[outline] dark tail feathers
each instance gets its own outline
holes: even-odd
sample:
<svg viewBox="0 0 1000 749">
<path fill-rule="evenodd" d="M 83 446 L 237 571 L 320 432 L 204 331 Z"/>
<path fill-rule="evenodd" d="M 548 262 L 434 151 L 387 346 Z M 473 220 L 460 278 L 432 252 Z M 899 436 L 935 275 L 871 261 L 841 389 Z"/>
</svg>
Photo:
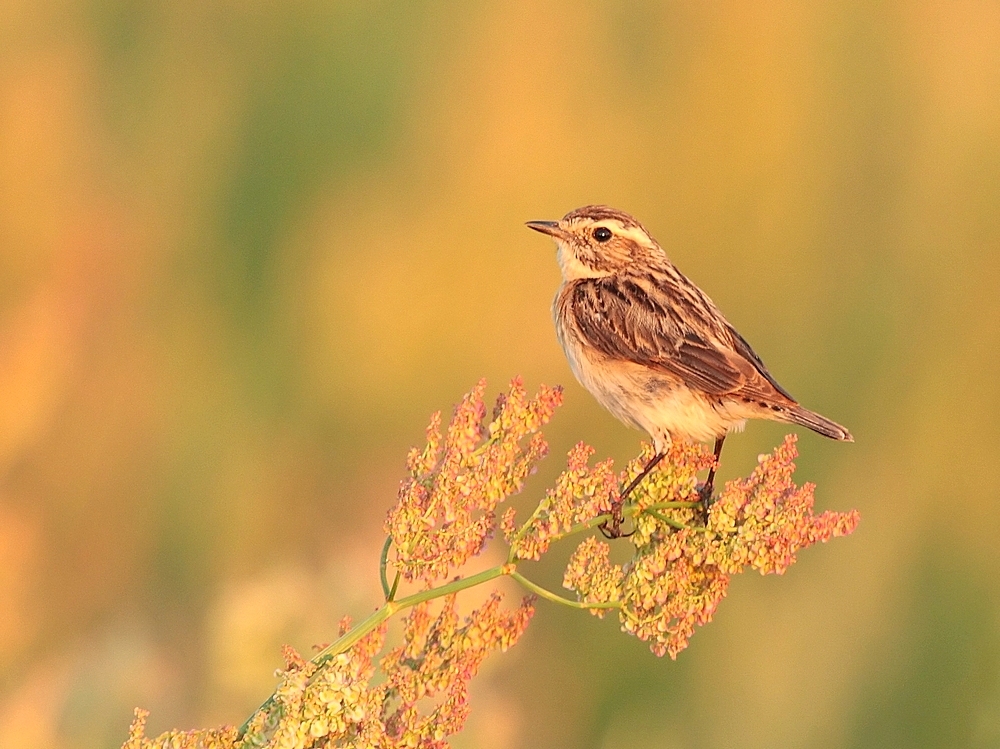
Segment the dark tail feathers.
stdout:
<svg viewBox="0 0 1000 749">
<path fill-rule="evenodd" d="M 803 426 L 829 438 L 841 441 L 854 442 L 853 437 L 846 428 L 821 415 L 796 404 L 782 413 L 789 422 Z"/>
</svg>

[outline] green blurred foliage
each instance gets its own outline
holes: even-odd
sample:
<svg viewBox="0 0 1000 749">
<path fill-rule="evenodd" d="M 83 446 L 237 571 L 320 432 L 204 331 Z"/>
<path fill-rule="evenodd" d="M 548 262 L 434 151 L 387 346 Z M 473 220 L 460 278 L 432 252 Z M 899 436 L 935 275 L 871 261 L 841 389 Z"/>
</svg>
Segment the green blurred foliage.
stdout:
<svg viewBox="0 0 1000 749">
<path fill-rule="evenodd" d="M 553 336 L 548 308 L 559 279 L 551 245 L 521 225 L 601 201 L 638 214 L 680 266 L 716 300 L 791 393 L 851 428 L 858 443 L 842 446 L 803 434 L 799 477 L 818 482 L 821 506 L 862 510 L 862 528 L 847 541 L 808 553 L 783 579 L 743 580 L 677 663 L 659 661 L 608 623 L 542 606 L 523 642 L 481 676 L 465 746 L 911 746 L 995 746 L 1000 735 L 998 546 L 1000 302 L 1000 13 L 994 3 L 860 3 L 492 2 L 76 2 L 14 0 L 0 8 L 0 600 L 0 743 L 4 746 L 117 747 L 136 704 L 151 708 L 150 731 L 241 721 L 270 690 L 282 641 L 303 649 L 330 638 L 342 613 L 364 614 L 376 603 L 381 521 L 393 498 L 407 447 L 420 440 L 429 413 L 450 406 L 483 374 L 498 391 L 511 376 L 567 385 L 567 403 L 548 431 L 554 453 L 528 490 L 540 493 L 571 444 L 582 438 L 619 461 L 636 453 L 640 437 L 608 417 L 573 380 Z M 754 424 L 728 444 L 721 478 L 745 474 L 782 436 L 780 425 Z M 561 575 L 555 564 L 538 572 L 554 586 Z"/>
</svg>

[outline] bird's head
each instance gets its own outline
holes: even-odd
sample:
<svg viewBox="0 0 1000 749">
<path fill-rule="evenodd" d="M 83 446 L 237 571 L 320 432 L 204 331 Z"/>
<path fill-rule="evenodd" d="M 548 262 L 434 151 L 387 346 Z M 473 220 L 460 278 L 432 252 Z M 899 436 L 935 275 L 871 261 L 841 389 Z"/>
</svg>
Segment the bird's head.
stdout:
<svg viewBox="0 0 1000 749">
<path fill-rule="evenodd" d="M 658 266 L 667 260 L 663 250 L 636 219 L 627 213 L 602 205 L 590 205 L 572 211 L 558 221 L 529 221 L 526 225 L 530 228 L 553 237 L 558 247 L 558 260 L 565 280 L 604 277 L 621 273 L 632 267 Z"/>
</svg>

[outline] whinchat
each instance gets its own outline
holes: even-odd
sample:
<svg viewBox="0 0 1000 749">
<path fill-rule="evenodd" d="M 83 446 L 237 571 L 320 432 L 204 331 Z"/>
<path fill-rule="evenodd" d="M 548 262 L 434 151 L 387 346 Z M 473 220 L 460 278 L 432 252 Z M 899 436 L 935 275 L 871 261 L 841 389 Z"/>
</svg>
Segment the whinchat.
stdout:
<svg viewBox="0 0 1000 749">
<path fill-rule="evenodd" d="M 659 244 L 632 215 L 600 204 L 574 209 L 558 221 L 529 221 L 526 226 L 551 236 L 557 243 L 562 282 L 552 306 L 557 336 L 578 381 L 618 419 L 649 434 L 657 455 L 623 493 L 624 497 L 662 458 L 672 439 L 715 442 L 716 465 L 726 436 L 753 417 L 801 425 L 834 440 L 854 441 L 846 428 L 800 405 L 771 375 L 762 361 L 704 292 L 677 270 Z M 715 472 L 713 467 L 702 490 L 706 502 L 710 499 Z"/>
</svg>

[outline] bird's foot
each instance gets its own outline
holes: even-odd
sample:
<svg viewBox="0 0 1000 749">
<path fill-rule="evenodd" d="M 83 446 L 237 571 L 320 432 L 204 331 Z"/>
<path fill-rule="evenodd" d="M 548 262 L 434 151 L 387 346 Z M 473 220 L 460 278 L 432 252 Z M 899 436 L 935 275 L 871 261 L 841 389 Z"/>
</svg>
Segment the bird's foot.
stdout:
<svg viewBox="0 0 1000 749">
<path fill-rule="evenodd" d="M 598 528 L 604 537 L 610 540 L 620 538 L 631 536 L 635 531 L 623 532 L 621 529 L 624 519 L 622 508 L 624 504 L 622 498 L 612 502 L 611 515 L 610 519 L 600 524 Z"/>
</svg>

